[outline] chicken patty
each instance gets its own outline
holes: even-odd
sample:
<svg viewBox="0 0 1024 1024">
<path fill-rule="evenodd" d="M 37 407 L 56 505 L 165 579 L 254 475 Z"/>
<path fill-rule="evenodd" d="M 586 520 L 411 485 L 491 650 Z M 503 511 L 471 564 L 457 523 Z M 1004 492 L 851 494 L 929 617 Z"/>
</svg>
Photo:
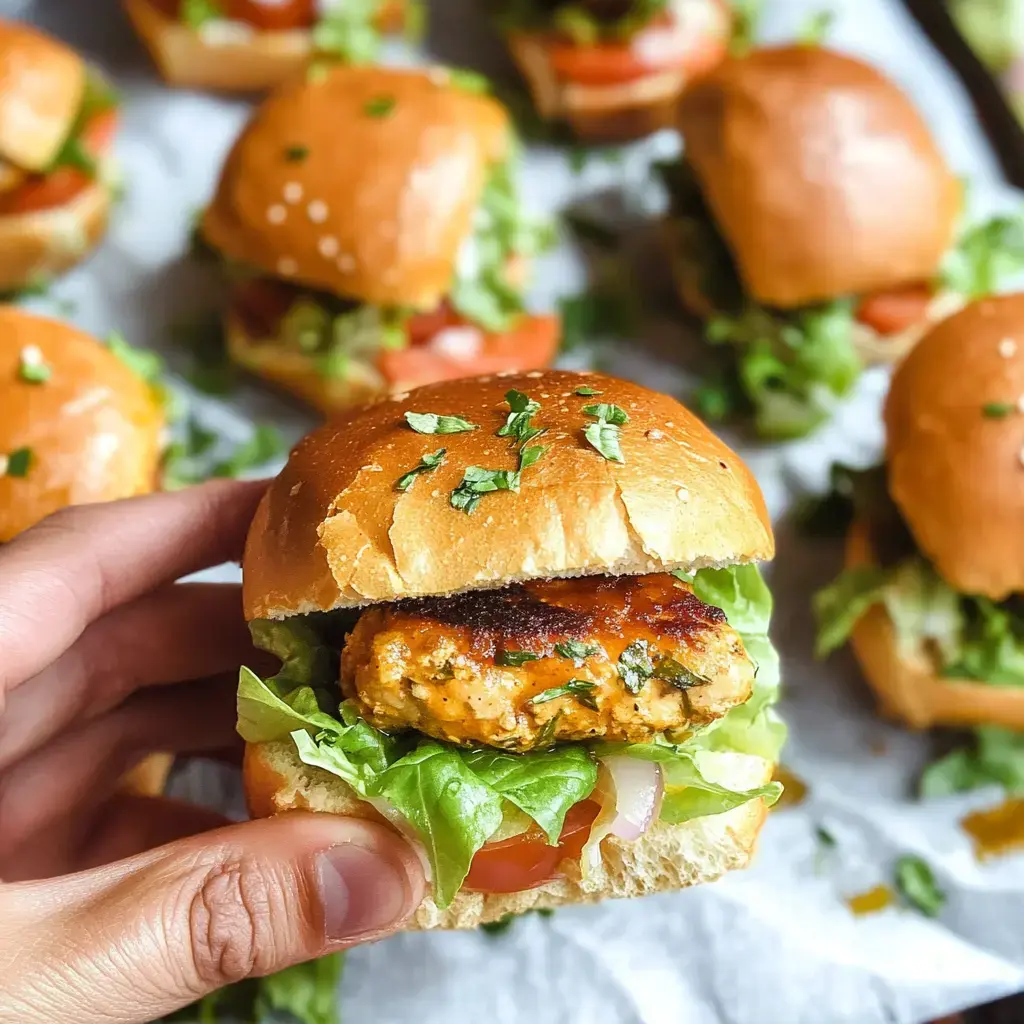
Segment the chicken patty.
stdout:
<svg viewBox="0 0 1024 1024">
<path fill-rule="evenodd" d="M 727 624 L 723 611 L 698 600 L 691 586 L 666 573 L 657 575 L 550 580 L 444 598 L 414 599 L 373 607 L 361 615 L 342 652 L 341 687 L 369 722 L 384 730 L 413 729 L 442 740 L 462 744 L 481 744 L 520 752 L 557 742 L 602 739 L 643 743 L 661 734 L 680 740 L 691 728 L 713 721 L 749 697 L 755 672 L 738 634 Z"/>
</svg>

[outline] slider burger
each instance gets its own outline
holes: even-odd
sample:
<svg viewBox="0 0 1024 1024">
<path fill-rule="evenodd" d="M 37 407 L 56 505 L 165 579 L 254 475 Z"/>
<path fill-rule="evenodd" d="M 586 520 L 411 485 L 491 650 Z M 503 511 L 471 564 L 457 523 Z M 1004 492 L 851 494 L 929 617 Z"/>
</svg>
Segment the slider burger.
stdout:
<svg viewBox="0 0 1024 1024">
<path fill-rule="evenodd" d="M 629 140 L 673 125 L 676 102 L 691 80 L 718 64 L 728 53 L 734 18 L 725 0 L 521 0 L 499 0 L 500 20 L 515 60 L 528 83 L 539 113 L 546 119 L 566 121 L 579 137 L 592 140 Z"/>
<path fill-rule="evenodd" d="M 243 567 L 243 602 L 257 644 L 282 658 L 280 672 L 266 681 L 242 668 L 238 699 L 239 731 L 246 741 L 245 784 L 251 811 L 259 817 L 298 808 L 388 821 L 420 849 L 431 883 L 414 927 L 469 927 L 518 911 L 689 886 L 746 865 L 778 785 L 770 781 L 785 729 L 773 714 L 779 663 L 767 637 L 771 599 L 754 563 L 773 554 L 773 539 L 761 493 L 744 463 L 674 399 L 601 375 L 548 371 L 446 382 L 378 401 L 336 419 L 300 443 L 262 501 L 249 533 Z"/>
<path fill-rule="evenodd" d="M 853 476 L 854 523 L 848 536 L 845 572 L 816 597 L 820 652 L 826 653 L 850 638 L 855 654 L 886 711 L 914 727 L 990 724 L 1024 730 L 1024 530 L 1024 294 L 976 301 L 929 332 L 896 371 L 885 408 L 886 454 L 884 467 Z"/>
<path fill-rule="evenodd" d="M 109 85 L 70 48 L 31 27 L 0 19 L 0 292 L 12 292 L 74 266 L 98 241 L 105 230 L 111 198 L 111 164 L 109 153 L 117 121 L 117 100 Z"/>
<path fill-rule="evenodd" d="M 891 81 L 858 60 L 815 46 L 785 46 L 730 59 L 693 86 L 681 100 L 678 123 L 687 145 L 683 162 L 664 168 L 672 202 L 668 229 L 678 284 L 685 306 L 706 321 L 708 341 L 729 348 L 728 368 L 722 379 L 701 389 L 701 410 L 712 419 L 738 412 L 751 414 L 761 435 L 784 438 L 804 435 L 826 419 L 839 397 L 851 390 L 864 362 L 893 361 L 904 354 L 931 323 L 994 288 L 1007 248 L 1020 233 L 1020 224 L 1006 217 L 972 228 L 951 252 L 962 190 L 917 111 Z"/>
<path fill-rule="evenodd" d="M 229 154 L 215 197 L 201 224 L 202 237 L 227 261 L 233 282 L 225 329 L 233 360 L 330 413 L 386 392 L 484 372 L 524 370 L 548 365 L 560 340 L 558 318 L 527 314 L 523 299 L 530 257 L 546 245 L 551 231 L 526 217 L 515 187 L 516 146 L 506 110 L 459 73 L 335 66 L 321 76 L 290 82 L 262 105 Z"/>
<path fill-rule="evenodd" d="M 115 354 L 93 338 L 65 324 L 31 315 L 11 306 L 0 306 L 0 543 L 6 543 L 47 516 L 67 506 L 113 500 L 147 493 L 157 488 L 165 424 L 164 412 L 158 393 Z M 127 783 L 138 791 L 152 793 L 161 791 L 171 758 L 159 755 L 145 759 L 129 776 Z"/>
<path fill-rule="evenodd" d="M 125 9 L 163 76 L 171 85 L 239 92 L 267 90 L 300 72 L 316 53 L 351 63 L 371 63 L 376 59 L 384 33 L 403 30 L 414 36 L 422 30 L 424 9 L 418 0 L 199 0 L 124 0 Z"/>
</svg>

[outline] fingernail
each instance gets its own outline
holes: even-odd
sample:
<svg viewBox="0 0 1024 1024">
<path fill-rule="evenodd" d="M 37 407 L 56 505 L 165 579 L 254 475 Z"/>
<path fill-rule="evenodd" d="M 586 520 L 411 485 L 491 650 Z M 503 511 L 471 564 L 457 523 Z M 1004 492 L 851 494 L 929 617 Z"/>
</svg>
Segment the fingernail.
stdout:
<svg viewBox="0 0 1024 1024">
<path fill-rule="evenodd" d="M 353 843 L 344 843 L 318 854 L 317 874 L 323 908 L 326 939 L 330 942 L 366 940 L 380 935 L 399 925 L 410 914 L 411 888 L 408 877 L 401 867 L 379 853 Z"/>
</svg>

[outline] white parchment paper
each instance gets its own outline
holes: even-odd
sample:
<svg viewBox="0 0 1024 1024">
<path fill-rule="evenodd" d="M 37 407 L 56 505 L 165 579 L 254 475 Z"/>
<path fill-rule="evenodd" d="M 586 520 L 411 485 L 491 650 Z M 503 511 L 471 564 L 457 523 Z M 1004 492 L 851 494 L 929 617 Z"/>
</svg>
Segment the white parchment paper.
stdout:
<svg viewBox="0 0 1024 1024">
<path fill-rule="evenodd" d="M 562 1024 L 865 1024 L 920 1021 L 1024 988 L 1024 858 L 1008 858 L 979 867 L 957 822 L 968 810 L 998 802 L 995 790 L 923 805 L 911 800 L 913 779 L 929 755 L 929 742 L 878 721 L 850 658 L 814 663 L 809 598 L 838 569 L 838 546 L 797 537 L 784 515 L 800 486 L 821 487 L 831 460 L 870 463 L 880 451 L 879 404 L 887 379 L 872 371 L 830 426 L 809 440 L 785 446 L 752 447 L 732 438 L 757 474 L 778 525 L 779 552 L 770 574 L 777 600 L 775 636 L 783 658 L 791 741 L 784 760 L 811 787 L 804 803 L 771 815 L 753 868 L 712 886 L 636 901 L 560 911 L 551 918 L 526 917 L 498 938 L 472 934 L 405 935 L 351 953 L 340 999 L 345 1021 L 432 1024 Z M 113 0 L 0 0 L 4 15 L 30 18 L 83 49 L 113 75 L 125 95 L 124 126 L 117 147 L 129 188 L 103 250 L 34 305 L 46 312 L 59 310 L 98 335 L 119 328 L 134 342 L 172 353 L 168 327 L 214 307 L 219 289 L 207 269 L 184 258 L 192 215 L 208 198 L 222 158 L 249 109 L 248 103 L 163 88 Z M 832 0 L 837 17 L 829 43 L 878 63 L 915 98 L 957 171 L 969 177 L 980 210 L 1014 202 L 959 85 L 896 0 Z M 533 205 L 551 211 L 626 183 L 634 194 L 632 209 L 657 202 L 643 184 L 651 156 L 674 151 L 674 139 L 660 138 L 631 149 L 623 165 L 593 160 L 580 175 L 572 173 L 562 152 L 535 148 L 528 153 L 525 188 Z M 890 880 L 893 860 L 902 853 L 919 853 L 930 862 L 950 899 L 937 922 L 897 909 L 855 919 L 842 898 Z M 434 0 L 430 56 L 502 73 L 507 61 L 474 0 Z M 644 339 L 621 345 L 609 359 L 612 370 L 668 391 L 682 392 L 683 331 L 663 316 Z M 295 439 L 315 422 L 305 411 L 250 383 L 227 403 L 198 398 L 202 413 L 231 437 L 243 437 L 253 417 L 272 420 Z M 567 247 L 546 261 L 534 297 L 539 307 L 579 287 L 586 273 L 579 255 Z M 784 41 L 821 0 L 768 0 L 763 34 Z M 211 792 L 217 781 L 208 771 L 179 778 L 178 790 Z M 835 835 L 838 845 L 823 862 L 814 837 L 819 824 Z M 392 60 L 424 59 L 397 47 Z"/>
</svg>

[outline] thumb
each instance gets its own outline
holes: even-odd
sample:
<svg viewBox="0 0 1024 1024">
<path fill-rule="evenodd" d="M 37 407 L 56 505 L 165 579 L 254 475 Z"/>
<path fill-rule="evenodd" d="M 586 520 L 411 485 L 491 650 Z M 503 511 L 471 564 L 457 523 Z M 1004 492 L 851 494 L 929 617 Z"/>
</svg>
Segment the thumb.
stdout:
<svg viewBox="0 0 1024 1024">
<path fill-rule="evenodd" d="M 6 965 L 0 980 L 0 1022 L 17 1021 L 21 1024 L 84 1024 L 147 1021 L 181 1007 L 216 989 L 249 976 L 267 974 L 359 942 L 380 938 L 401 926 L 420 903 L 425 882 L 414 849 L 387 827 L 356 819 L 296 812 L 229 827 L 177 842 L 115 864 L 55 880 L 0 886 L 0 962 Z"/>
</svg>

